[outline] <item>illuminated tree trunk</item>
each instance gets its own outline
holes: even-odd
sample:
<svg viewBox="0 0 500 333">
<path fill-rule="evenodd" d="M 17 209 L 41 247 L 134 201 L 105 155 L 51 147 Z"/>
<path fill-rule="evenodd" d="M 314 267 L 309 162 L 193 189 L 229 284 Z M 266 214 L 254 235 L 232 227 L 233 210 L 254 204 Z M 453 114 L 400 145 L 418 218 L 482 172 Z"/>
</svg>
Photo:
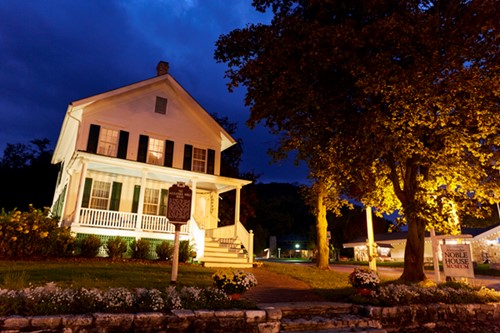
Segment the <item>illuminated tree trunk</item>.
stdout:
<svg viewBox="0 0 500 333">
<path fill-rule="evenodd" d="M 326 206 L 324 200 L 327 195 L 327 191 L 325 187 L 320 184 L 319 189 L 317 195 L 317 209 L 316 220 L 317 242 L 318 249 L 317 258 L 317 264 L 318 268 L 323 269 L 329 269 L 329 251 L 327 241 L 327 229 L 328 223 L 326 217 Z"/>
<path fill-rule="evenodd" d="M 419 282 L 426 280 L 426 276 L 424 272 L 424 262 L 425 240 L 425 223 L 421 219 L 408 217 L 408 232 L 405 250 L 404 261 L 404 270 L 399 280 L 412 283 Z"/>
</svg>

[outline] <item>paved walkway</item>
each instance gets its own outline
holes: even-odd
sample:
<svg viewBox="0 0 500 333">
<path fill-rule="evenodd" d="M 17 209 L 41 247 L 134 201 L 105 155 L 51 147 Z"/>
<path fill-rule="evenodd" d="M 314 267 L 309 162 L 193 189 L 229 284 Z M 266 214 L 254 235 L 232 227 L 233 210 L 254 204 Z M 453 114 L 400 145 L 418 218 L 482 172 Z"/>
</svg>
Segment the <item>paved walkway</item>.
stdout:
<svg viewBox="0 0 500 333">
<path fill-rule="evenodd" d="M 254 274 L 258 282 L 257 286 L 249 289 L 242 297 L 255 303 L 270 303 L 293 302 L 314 302 L 327 301 L 315 293 L 314 293 L 308 285 L 302 281 L 286 276 L 282 275 L 260 268 L 247 269 Z"/>
</svg>

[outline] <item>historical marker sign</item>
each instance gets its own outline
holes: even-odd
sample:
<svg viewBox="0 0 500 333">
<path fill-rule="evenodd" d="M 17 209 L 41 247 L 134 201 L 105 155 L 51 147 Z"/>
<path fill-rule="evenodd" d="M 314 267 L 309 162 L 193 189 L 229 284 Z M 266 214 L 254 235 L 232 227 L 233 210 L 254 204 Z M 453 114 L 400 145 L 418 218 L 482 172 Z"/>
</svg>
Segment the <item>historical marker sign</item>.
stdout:
<svg viewBox="0 0 500 333">
<path fill-rule="evenodd" d="M 167 210 L 167 218 L 170 222 L 175 223 L 185 223 L 190 220 L 191 214 L 191 206 L 192 192 L 190 188 L 182 183 L 178 183 L 170 187 L 168 195 Z"/>
</svg>

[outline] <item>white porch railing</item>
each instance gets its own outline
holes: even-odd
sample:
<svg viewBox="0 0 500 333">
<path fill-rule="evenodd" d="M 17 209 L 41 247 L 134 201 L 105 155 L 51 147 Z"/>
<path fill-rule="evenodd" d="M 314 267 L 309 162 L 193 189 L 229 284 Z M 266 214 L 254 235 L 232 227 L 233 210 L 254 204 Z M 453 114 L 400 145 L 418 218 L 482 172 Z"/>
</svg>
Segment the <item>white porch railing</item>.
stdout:
<svg viewBox="0 0 500 333">
<path fill-rule="evenodd" d="M 135 230 L 136 228 L 138 218 L 138 214 L 134 213 L 111 211 L 86 208 L 81 208 L 79 223 L 82 226 L 88 226 L 104 228 L 116 229 Z M 175 226 L 171 223 L 168 222 L 167 218 L 163 216 L 147 215 L 142 215 L 141 224 L 139 227 L 142 231 L 149 231 L 167 233 L 175 233 Z M 181 227 L 181 234 L 188 234 L 189 228 L 187 224 Z"/>
<path fill-rule="evenodd" d="M 230 225 L 214 229 L 210 229 L 206 231 L 207 236 L 219 239 L 234 239 L 236 238 L 240 240 L 243 246 L 246 250 L 248 254 L 248 259 L 250 263 L 253 263 L 253 247 L 254 235 L 252 231 L 248 232 L 241 222 L 238 222 L 234 225 Z"/>
</svg>

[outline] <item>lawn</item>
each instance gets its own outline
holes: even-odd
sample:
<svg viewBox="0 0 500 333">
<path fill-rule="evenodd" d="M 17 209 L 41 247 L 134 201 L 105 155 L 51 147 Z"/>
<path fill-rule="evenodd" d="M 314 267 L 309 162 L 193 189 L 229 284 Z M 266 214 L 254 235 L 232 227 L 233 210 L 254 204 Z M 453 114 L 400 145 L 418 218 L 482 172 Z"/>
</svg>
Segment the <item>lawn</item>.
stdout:
<svg viewBox="0 0 500 333">
<path fill-rule="evenodd" d="M 62 288 L 93 288 L 106 289 L 111 287 L 138 288 L 148 288 L 164 289 L 171 284 L 171 265 L 165 262 L 149 261 L 135 261 L 131 260 L 121 261 L 112 261 L 108 259 L 75 259 L 73 260 L 29 261 L 0 261 L 0 288 L 9 289 L 19 289 L 31 286 L 40 286 L 52 281 Z M 216 270 L 195 265 L 180 265 L 178 270 L 177 285 L 182 286 L 189 286 L 208 287 L 214 285 L 211 276 Z"/>
<path fill-rule="evenodd" d="M 54 282 L 62 288 L 96 288 L 104 290 L 110 288 L 124 287 L 130 289 L 139 288 L 158 289 L 163 290 L 170 285 L 171 275 L 171 265 L 167 262 L 123 260 L 114 261 L 102 259 L 79 259 L 36 261 L 0 261 L 0 288 L 7 289 L 20 289 L 32 286 L 41 286 L 49 282 Z M 309 266 L 279 263 L 265 263 L 263 268 L 304 281 L 308 284 L 317 292 L 329 299 L 340 300 L 352 293 L 352 289 L 347 282 L 347 274 L 331 271 L 318 270 L 313 266 Z M 212 274 L 218 269 L 212 268 L 207 268 L 197 265 L 180 265 L 178 271 L 177 286 L 187 286 L 208 287 L 213 286 Z"/>
</svg>

